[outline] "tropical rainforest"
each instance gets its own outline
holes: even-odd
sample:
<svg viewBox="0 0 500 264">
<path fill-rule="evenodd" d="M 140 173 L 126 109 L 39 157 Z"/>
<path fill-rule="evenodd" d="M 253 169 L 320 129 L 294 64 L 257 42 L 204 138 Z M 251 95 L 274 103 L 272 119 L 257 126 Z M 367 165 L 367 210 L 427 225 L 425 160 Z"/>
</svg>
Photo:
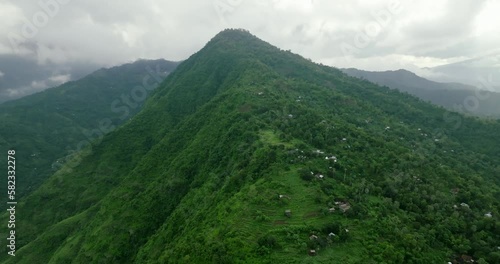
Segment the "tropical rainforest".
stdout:
<svg viewBox="0 0 500 264">
<path fill-rule="evenodd" d="M 18 177 L 16 192 L 17 197 L 22 197 L 34 190 L 47 178 L 65 164 L 72 166 L 67 162 L 78 156 L 81 150 L 91 142 L 100 140 L 103 135 L 113 130 L 136 114 L 142 107 L 147 96 L 166 76 L 170 72 L 174 70 L 178 63 L 162 60 L 139 60 L 139 61 L 108 69 L 101 69 L 79 80 L 66 83 L 57 87 L 13 101 L 0 104 L 0 148 L 3 154 L 11 147 L 19 150 L 17 155 L 18 163 L 17 173 L 22 176 Z M 1 186 L 5 186 L 8 178 L 2 177 L 0 181 Z M 7 164 L 2 163 L 0 167 L 3 172 L 7 170 Z"/>
</svg>

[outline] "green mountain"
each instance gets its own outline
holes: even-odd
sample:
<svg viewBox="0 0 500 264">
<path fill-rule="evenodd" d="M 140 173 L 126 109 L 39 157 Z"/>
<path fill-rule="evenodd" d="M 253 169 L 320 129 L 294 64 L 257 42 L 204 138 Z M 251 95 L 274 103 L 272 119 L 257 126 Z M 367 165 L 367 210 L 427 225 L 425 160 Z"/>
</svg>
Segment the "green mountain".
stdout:
<svg viewBox="0 0 500 264">
<path fill-rule="evenodd" d="M 351 68 L 349 69 L 342 69 L 343 72 L 351 76 L 368 80 L 374 83 L 414 95 L 424 100 L 444 107 L 448 109 L 471 115 L 486 117 L 500 118 L 500 93 L 479 90 L 474 86 L 457 83 L 443 83 L 431 81 L 418 76 L 411 72 L 404 70 L 376 72 L 365 71 Z"/>
<path fill-rule="evenodd" d="M 208 42 L 204 48 L 179 65 L 152 94 L 141 111 L 128 122 L 83 151 L 70 170 L 64 167 L 51 176 L 42 186 L 18 203 L 16 257 L 10 257 L 5 251 L 0 254 L 1 263 L 443 263 L 471 257 L 483 263 L 500 263 L 500 233 L 499 210 L 500 192 L 499 139 L 495 136 L 500 126 L 500 121 L 485 121 L 452 113 L 402 93 L 345 75 L 337 69 L 315 64 L 299 56 L 272 46 L 243 30 L 225 30 Z M 8 221 L 5 213 L 0 222 Z"/>
<path fill-rule="evenodd" d="M 127 120 L 139 111 L 149 93 L 165 78 L 166 74 L 174 70 L 178 63 L 162 60 L 140 60 L 135 62 L 107 69 L 101 69 L 79 80 L 70 82 L 54 88 L 13 101 L 0 104 L 0 147 L 1 153 L 6 153 L 10 149 L 17 150 L 17 174 L 16 195 L 21 197 L 35 189 L 46 179 L 62 166 L 91 141 L 97 140 Z M 6 186 L 7 177 L 2 177 L 0 186 Z M 3 172 L 7 170 L 7 164 L 1 163 L 0 168 Z"/>
</svg>

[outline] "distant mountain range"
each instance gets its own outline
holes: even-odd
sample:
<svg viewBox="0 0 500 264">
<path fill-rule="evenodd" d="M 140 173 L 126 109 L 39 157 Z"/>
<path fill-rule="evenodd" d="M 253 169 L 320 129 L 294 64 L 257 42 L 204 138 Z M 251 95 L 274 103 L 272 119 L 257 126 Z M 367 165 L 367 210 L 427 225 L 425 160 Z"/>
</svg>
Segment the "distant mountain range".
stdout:
<svg viewBox="0 0 500 264">
<path fill-rule="evenodd" d="M 475 86 L 483 90 L 487 90 L 500 92 L 500 50 L 495 51 L 475 58 L 429 68 L 424 69 L 430 73 L 428 78 L 435 81 L 442 82 L 457 82 Z"/>
<path fill-rule="evenodd" d="M 492 92 L 481 90 L 474 86 L 465 84 L 455 83 L 442 83 L 428 80 L 418 76 L 410 71 L 404 70 L 376 72 L 359 70 L 351 68 L 341 70 L 351 76 L 367 80 L 392 89 L 396 89 L 416 96 L 424 100 L 444 107 L 448 109 L 468 114 L 496 118 L 500 118 L 500 93 Z"/>
</svg>

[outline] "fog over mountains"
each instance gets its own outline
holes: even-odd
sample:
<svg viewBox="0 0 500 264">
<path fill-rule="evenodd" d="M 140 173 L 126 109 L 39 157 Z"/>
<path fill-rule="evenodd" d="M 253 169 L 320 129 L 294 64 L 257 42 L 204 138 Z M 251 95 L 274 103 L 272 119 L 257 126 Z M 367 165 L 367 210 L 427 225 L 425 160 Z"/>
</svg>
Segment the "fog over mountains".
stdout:
<svg viewBox="0 0 500 264">
<path fill-rule="evenodd" d="M 425 69 L 433 73 L 430 79 L 442 82 L 454 82 L 468 84 L 477 87 L 482 90 L 497 92 L 500 92 L 500 52 L 495 52 L 485 56 L 454 63 Z"/>
<path fill-rule="evenodd" d="M 368 80 L 375 83 L 405 92 L 416 96 L 422 99 L 444 107 L 448 109 L 466 114 L 496 118 L 500 118 L 500 93 L 489 91 L 486 86 L 475 86 L 458 83 L 443 83 L 431 81 L 420 77 L 413 73 L 405 70 L 378 72 L 372 72 L 353 69 L 342 69 L 343 72 L 352 76 Z M 483 90 L 478 87 L 483 87 Z"/>
</svg>

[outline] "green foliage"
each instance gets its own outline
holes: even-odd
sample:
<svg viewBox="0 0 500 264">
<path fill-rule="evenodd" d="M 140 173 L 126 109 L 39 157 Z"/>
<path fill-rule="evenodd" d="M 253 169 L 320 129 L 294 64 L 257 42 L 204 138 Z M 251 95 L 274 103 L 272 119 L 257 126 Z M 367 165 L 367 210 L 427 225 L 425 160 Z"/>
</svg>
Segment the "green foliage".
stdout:
<svg viewBox="0 0 500 264">
<path fill-rule="evenodd" d="M 260 248 L 273 249 L 277 249 L 280 247 L 278 242 L 277 241 L 276 237 L 275 237 L 272 235 L 266 235 L 258 239 L 258 242 L 257 242 Z"/>
<path fill-rule="evenodd" d="M 13 101 L 0 104 L 0 151 L 5 154 L 8 149 L 17 149 L 17 175 L 16 194 L 19 198 L 33 191 L 46 179 L 65 164 L 72 160 L 72 166 L 66 166 L 67 170 L 73 168 L 79 163 L 78 153 L 92 144 L 100 141 L 103 135 L 115 129 L 139 112 L 145 101 L 141 89 L 136 89 L 143 87 L 147 93 L 144 78 L 149 78 L 146 83 L 148 89 L 159 82 L 155 78 L 164 78 L 161 74 L 173 71 L 178 63 L 161 60 L 140 60 L 132 63 L 107 69 L 101 69 L 77 81 L 72 81 L 57 87 Z M 6 186 L 6 176 L 0 179 L 1 186 Z M 0 168 L 6 172 L 6 164 L 1 163 Z"/>
<path fill-rule="evenodd" d="M 21 254 L 14 260 L 0 256 L 5 263 L 30 263 L 43 250 L 42 261 L 48 263 L 70 261 L 77 263 L 435 263 L 449 262 L 458 255 L 468 255 L 492 263 L 498 262 L 499 220 L 498 154 L 490 145 L 499 146 L 494 132 L 500 124 L 460 116 L 462 125 L 457 128 L 442 120 L 448 112 L 404 94 L 344 75 L 336 69 L 314 64 L 289 52 L 282 51 L 240 30 L 227 30 L 215 37 L 203 49 L 181 64 L 154 93 L 142 110 L 129 122 L 106 136 L 81 158 L 80 164 L 71 171 L 60 170 L 19 204 L 25 212 L 19 223 L 18 232 L 25 237 L 19 244 Z M 474 142 L 464 142 L 466 135 L 485 136 Z M 303 179 L 312 172 L 326 176 Z M 317 249 L 317 256 L 308 256 L 308 249 Z M 291 210 L 291 218 L 284 215 L 285 210 Z M 336 156 L 336 162 L 324 157 Z M 473 135 L 463 132 L 473 128 Z"/>
<path fill-rule="evenodd" d="M 302 179 L 306 181 L 312 181 L 314 178 L 313 172 L 312 174 L 311 171 L 307 169 L 302 168 L 302 169 L 299 170 L 299 172 L 301 179 Z"/>
</svg>

